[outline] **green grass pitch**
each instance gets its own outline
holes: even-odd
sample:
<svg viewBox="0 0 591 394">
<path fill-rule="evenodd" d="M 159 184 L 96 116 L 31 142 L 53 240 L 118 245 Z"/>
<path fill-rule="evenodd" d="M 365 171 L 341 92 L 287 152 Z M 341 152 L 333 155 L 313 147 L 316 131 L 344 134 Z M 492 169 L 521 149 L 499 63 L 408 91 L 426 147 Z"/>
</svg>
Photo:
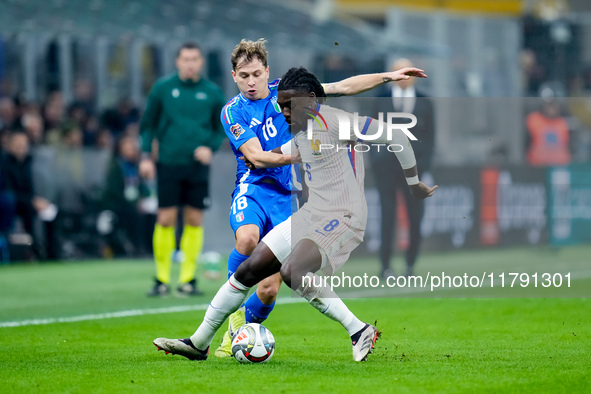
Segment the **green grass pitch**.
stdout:
<svg viewBox="0 0 591 394">
<path fill-rule="evenodd" d="M 475 273 L 494 263 L 495 270 L 536 270 L 575 271 L 573 287 L 577 292 L 540 293 L 541 289 L 519 289 L 518 298 L 497 288 L 478 294 L 487 297 L 453 298 L 453 290 L 424 295 L 350 299 L 344 300 L 361 319 L 372 322 L 376 319 L 383 335 L 366 363 L 353 363 L 349 338 L 339 324 L 324 317 L 307 304 L 291 302 L 289 290 L 282 290 L 283 304 L 279 304 L 265 324 L 276 337 L 276 353 L 267 364 L 243 365 L 232 359 L 218 359 L 212 355 L 206 362 L 196 362 L 158 352 L 151 342 L 156 336 L 186 337 L 194 332 L 204 314 L 204 308 L 222 282 L 202 282 L 206 296 L 188 299 L 175 298 L 149 299 L 145 296 L 153 271 L 153 263 L 146 261 L 88 262 L 0 266 L 0 380 L 3 393 L 43 392 L 271 392 L 502 392 L 591 392 L 591 305 L 588 296 L 591 286 L 590 264 L 591 246 L 579 246 L 554 251 L 522 248 L 423 255 L 417 274 L 468 267 Z M 348 266 L 351 272 L 370 266 L 369 272 L 377 271 L 378 261 L 355 259 Z M 114 317 L 109 313 L 134 310 L 129 317 Z M 172 307 L 196 309 L 182 312 L 163 313 Z M 79 321 L 44 324 L 58 318 L 70 318 Z M 218 333 L 213 345 L 218 345 L 222 334 Z"/>
</svg>

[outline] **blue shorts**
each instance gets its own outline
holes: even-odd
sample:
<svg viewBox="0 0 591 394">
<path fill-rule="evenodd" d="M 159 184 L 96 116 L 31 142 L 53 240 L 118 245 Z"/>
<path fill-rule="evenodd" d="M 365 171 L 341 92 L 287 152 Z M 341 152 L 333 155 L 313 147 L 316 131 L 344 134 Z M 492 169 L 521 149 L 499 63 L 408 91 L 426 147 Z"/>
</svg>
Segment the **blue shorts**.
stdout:
<svg viewBox="0 0 591 394">
<path fill-rule="evenodd" d="M 260 231 L 260 240 L 275 226 L 289 218 L 292 212 L 292 201 L 296 197 L 276 185 L 263 183 L 264 184 L 243 184 L 237 187 L 233 193 L 233 201 L 230 210 L 230 224 L 235 234 L 239 227 L 248 224 L 254 224 L 258 226 Z"/>
</svg>

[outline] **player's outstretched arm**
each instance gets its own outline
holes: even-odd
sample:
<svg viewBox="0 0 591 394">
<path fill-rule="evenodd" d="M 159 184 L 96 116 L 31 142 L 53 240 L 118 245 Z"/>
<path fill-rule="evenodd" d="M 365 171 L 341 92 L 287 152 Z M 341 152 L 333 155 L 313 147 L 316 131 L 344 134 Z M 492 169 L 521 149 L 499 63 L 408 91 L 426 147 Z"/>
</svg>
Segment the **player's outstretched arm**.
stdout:
<svg viewBox="0 0 591 394">
<path fill-rule="evenodd" d="M 278 167 L 292 164 L 292 155 L 288 154 L 275 153 L 263 150 L 258 138 L 251 138 L 242 145 L 241 145 L 239 149 L 244 155 L 244 162 L 248 161 L 256 168 L 267 168 Z"/>
<path fill-rule="evenodd" d="M 328 96 L 355 95 L 375 88 L 383 84 L 390 82 L 394 82 L 408 79 L 412 77 L 427 78 L 427 76 L 423 70 L 412 67 L 409 67 L 398 70 L 389 72 L 369 74 L 364 74 L 351 77 L 338 82 L 323 84 L 325 92 Z"/>
</svg>

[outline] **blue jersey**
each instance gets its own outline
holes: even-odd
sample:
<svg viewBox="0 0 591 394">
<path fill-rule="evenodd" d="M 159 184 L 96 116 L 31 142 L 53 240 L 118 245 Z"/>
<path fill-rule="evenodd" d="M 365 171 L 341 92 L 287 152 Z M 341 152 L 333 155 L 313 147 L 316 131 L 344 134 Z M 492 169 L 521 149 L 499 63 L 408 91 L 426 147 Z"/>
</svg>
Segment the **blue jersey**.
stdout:
<svg viewBox="0 0 591 394">
<path fill-rule="evenodd" d="M 289 127 L 285 120 L 277 103 L 277 86 L 281 80 L 277 79 L 268 84 L 270 93 L 266 98 L 258 100 L 250 100 L 239 94 L 229 101 L 224 107 L 221 114 L 221 120 L 237 160 L 237 169 L 236 186 L 243 184 L 259 184 L 265 179 L 270 179 L 286 193 L 290 193 L 291 188 L 291 165 L 274 168 L 249 170 L 243 161 L 238 158 L 244 155 L 238 150 L 245 142 L 252 138 L 258 138 L 264 151 L 270 151 L 282 145 L 290 140 Z"/>
</svg>

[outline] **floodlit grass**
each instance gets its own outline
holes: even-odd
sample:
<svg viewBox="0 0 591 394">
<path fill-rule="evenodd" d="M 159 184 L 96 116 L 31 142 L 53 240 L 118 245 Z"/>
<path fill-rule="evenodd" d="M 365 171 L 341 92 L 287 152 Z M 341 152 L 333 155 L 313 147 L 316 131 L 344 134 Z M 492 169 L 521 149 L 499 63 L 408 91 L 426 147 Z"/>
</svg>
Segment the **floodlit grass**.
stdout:
<svg viewBox="0 0 591 394">
<path fill-rule="evenodd" d="M 186 337 L 193 333 L 203 317 L 204 310 L 175 313 L 165 313 L 75 322 L 0 328 L 0 374 L 3 392 L 295 392 L 524 392 L 591 392 L 591 306 L 588 299 L 574 298 L 447 298 L 453 289 L 430 295 L 440 298 L 406 298 L 346 299 L 346 303 L 363 321 L 376 321 L 383 334 L 367 363 L 353 363 L 348 335 L 338 324 L 326 318 L 304 303 L 278 305 L 265 324 L 276 337 L 276 353 L 267 364 L 243 366 L 232 359 L 218 359 L 212 355 L 206 362 L 196 362 L 158 352 L 151 342 L 157 336 Z M 145 296 L 153 269 L 152 263 L 144 261 L 118 261 L 4 266 L 0 268 L 0 323 L 187 305 L 206 305 L 222 282 L 202 282 L 206 296 L 188 299 L 175 298 L 149 299 Z M 491 260 L 527 267 L 527 263 L 548 265 L 566 260 L 581 267 L 591 254 L 589 247 L 577 247 L 550 254 L 523 249 L 477 252 L 461 252 L 423 256 L 419 274 L 445 263 Z M 578 276 L 577 283 L 582 288 L 591 285 L 588 278 Z M 360 265 L 367 265 L 369 261 L 356 259 L 350 266 L 353 271 Z M 507 296 L 499 288 L 496 296 Z M 213 344 L 221 342 L 219 332 Z M 289 297 L 289 292 L 283 289 L 282 296 Z"/>
</svg>

